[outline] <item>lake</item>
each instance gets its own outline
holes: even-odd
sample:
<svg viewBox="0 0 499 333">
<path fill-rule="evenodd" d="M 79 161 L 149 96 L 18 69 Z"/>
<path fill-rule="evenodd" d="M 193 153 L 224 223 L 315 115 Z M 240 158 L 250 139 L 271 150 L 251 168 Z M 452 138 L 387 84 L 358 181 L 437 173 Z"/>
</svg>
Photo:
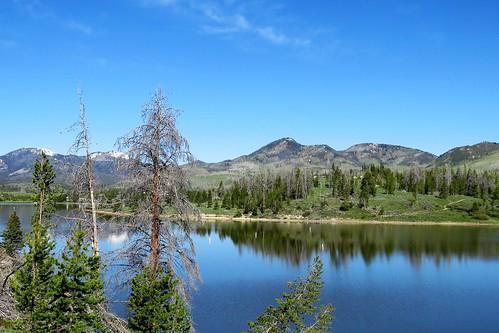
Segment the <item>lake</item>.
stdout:
<svg viewBox="0 0 499 333">
<path fill-rule="evenodd" d="M 335 333 L 358 332 L 454 332 L 497 332 L 499 325 L 499 228 L 480 226 L 344 225 L 326 225 L 299 223 L 207 222 L 196 226 L 194 236 L 202 281 L 192 296 L 193 316 L 198 332 L 240 332 L 247 328 L 246 322 L 255 318 L 285 290 L 287 282 L 307 273 L 308 266 L 316 254 L 322 258 L 324 265 L 322 301 L 331 303 L 336 307 L 333 329 Z M 115 222 L 103 221 L 99 244 L 104 252 L 120 248 L 131 235 L 117 227 Z M 114 300 L 126 300 L 127 290 L 115 290 L 112 267 L 106 273 L 107 295 Z M 29 205 L 15 205 L 24 227 L 27 231 L 34 207 Z M 0 205 L 0 231 L 4 228 L 13 205 Z M 111 309 L 121 315 L 127 314 L 124 303 L 111 303 Z M 67 226 L 60 226 L 57 234 L 67 232 Z M 63 237 L 57 235 L 58 250 L 63 242 Z"/>
</svg>

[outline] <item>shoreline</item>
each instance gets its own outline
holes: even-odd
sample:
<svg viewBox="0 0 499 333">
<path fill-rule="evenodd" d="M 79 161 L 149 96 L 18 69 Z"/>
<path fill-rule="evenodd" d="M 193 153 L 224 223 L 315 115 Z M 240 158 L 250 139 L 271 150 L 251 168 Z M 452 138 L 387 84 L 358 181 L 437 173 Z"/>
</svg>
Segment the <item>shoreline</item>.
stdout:
<svg viewBox="0 0 499 333">
<path fill-rule="evenodd" d="M 298 223 L 319 224 L 342 225 L 393 225 L 430 226 L 434 225 L 449 226 L 471 226 L 494 227 L 499 227 L 499 223 L 494 222 L 474 221 L 467 222 L 451 221 L 393 221 L 371 220 L 347 219 L 336 218 L 324 219 L 309 219 L 290 216 L 275 218 L 233 217 L 225 215 L 211 214 L 200 213 L 201 221 L 206 221 L 213 222 L 217 221 L 222 222 L 230 222 L 234 221 L 241 222 L 257 222 L 280 223 Z M 98 210 L 96 214 L 103 216 L 122 217 L 131 216 L 131 213 L 118 212 L 114 212 Z M 172 218 L 172 215 L 163 215 L 164 218 Z"/>
</svg>

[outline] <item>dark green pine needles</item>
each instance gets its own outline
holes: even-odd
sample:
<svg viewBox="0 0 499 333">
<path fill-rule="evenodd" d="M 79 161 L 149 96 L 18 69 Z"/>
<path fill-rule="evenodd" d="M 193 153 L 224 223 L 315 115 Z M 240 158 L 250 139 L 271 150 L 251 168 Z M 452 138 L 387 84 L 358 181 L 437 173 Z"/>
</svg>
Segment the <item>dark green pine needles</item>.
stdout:
<svg viewBox="0 0 499 333">
<path fill-rule="evenodd" d="M 129 325 L 131 332 L 138 333 L 164 333 L 168 332 L 177 333 L 187 333 L 192 331 L 191 317 L 187 305 L 177 291 L 177 286 L 178 282 L 170 272 L 159 272 L 153 275 L 148 267 L 144 271 L 136 276 L 132 282 L 132 293 L 129 300 L 129 308 L 130 314 L 129 321 Z"/>
<path fill-rule="evenodd" d="M 316 257 L 307 278 L 288 283 L 291 292 L 282 294 L 282 298 L 276 300 L 277 306 L 270 306 L 255 321 L 248 324 L 250 333 L 277 333 L 288 332 L 311 333 L 321 333 L 328 332 L 331 327 L 334 309 L 331 304 L 324 305 L 317 309 L 315 305 L 319 302 L 321 288 L 324 286 L 321 280 L 321 275 L 323 267 L 322 263 L 318 257 Z"/>
<path fill-rule="evenodd" d="M 100 317 L 99 305 L 104 301 L 103 290 L 103 283 L 100 276 L 100 267 L 99 258 L 88 255 L 89 247 L 85 239 L 85 234 L 80 225 L 76 226 L 68 240 L 60 262 L 53 257 L 55 244 L 48 234 L 48 225 L 45 221 L 48 208 L 47 201 L 55 175 L 54 171 L 45 155 L 35 162 L 33 176 L 33 182 L 38 192 L 38 211 L 33 216 L 31 223 L 31 229 L 26 241 L 27 249 L 23 255 L 24 263 L 17 271 L 11 280 L 11 285 L 18 310 L 21 314 L 21 319 L 16 323 L 21 332 L 43 333 L 52 332 L 90 333 L 107 332 Z"/>
<path fill-rule="evenodd" d="M 51 311 L 49 311 L 52 291 L 52 280 L 54 275 L 55 265 L 55 260 L 52 255 L 54 247 L 54 243 L 50 238 L 47 231 L 47 227 L 39 222 L 37 213 L 32 217 L 31 230 L 27 238 L 27 250 L 24 256 L 24 264 L 16 273 L 11 281 L 11 285 L 18 309 L 23 316 L 21 321 L 23 329 L 29 332 L 50 332 L 49 328 L 53 319 Z"/>
<path fill-rule="evenodd" d="M 66 332 L 82 333 L 89 332 L 105 332 L 106 330 L 103 324 L 98 306 L 104 302 L 103 285 L 100 274 L 100 261 L 99 257 L 89 255 L 89 244 L 85 240 L 85 233 L 80 226 L 77 226 L 68 240 L 60 262 L 57 264 L 58 270 L 53 280 L 54 290 L 52 309 L 54 316 L 54 321 L 59 331 Z"/>
<path fill-rule="evenodd" d="M 2 234 L 2 238 L 3 240 L 1 245 L 5 250 L 8 255 L 13 256 L 19 253 L 23 245 L 23 233 L 21 227 L 21 223 L 18 215 L 13 211 L 10 215 L 8 219 L 7 227 Z"/>
</svg>

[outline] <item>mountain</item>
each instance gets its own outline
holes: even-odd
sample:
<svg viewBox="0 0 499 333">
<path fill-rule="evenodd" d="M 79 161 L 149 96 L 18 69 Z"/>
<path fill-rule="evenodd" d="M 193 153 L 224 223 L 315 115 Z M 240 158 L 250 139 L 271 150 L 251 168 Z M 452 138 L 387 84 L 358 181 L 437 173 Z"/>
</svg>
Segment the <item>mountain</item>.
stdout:
<svg viewBox="0 0 499 333">
<path fill-rule="evenodd" d="M 206 163 L 199 161 L 195 162 L 194 169 L 201 173 L 219 173 L 221 172 L 234 175 L 238 175 L 245 172 L 249 172 L 257 170 L 263 167 L 268 168 L 301 167 L 310 167 L 323 168 L 334 161 L 337 164 L 355 167 L 352 163 L 343 157 L 341 153 L 326 145 L 304 145 L 300 144 L 291 138 L 283 138 L 272 142 L 253 152 L 248 155 L 244 155 L 231 160 L 227 160 L 216 163 Z"/>
<path fill-rule="evenodd" d="M 482 170 L 499 169 L 499 143 L 483 142 L 479 144 L 454 148 L 439 156 L 420 150 L 396 145 L 367 143 L 357 144 L 345 150 L 336 150 L 325 144 L 315 145 L 303 145 L 290 138 L 283 138 L 272 142 L 249 154 L 232 159 L 216 163 L 206 163 L 198 160 L 191 166 L 185 166 L 195 186 L 215 185 L 221 180 L 229 178 L 237 178 L 242 175 L 264 169 L 306 168 L 321 169 L 330 168 L 333 163 L 344 169 L 359 169 L 365 164 L 382 164 L 392 168 L 401 170 L 413 167 L 429 167 L 435 165 L 440 166 L 448 164 L 455 166 L 466 165 L 470 167 Z M 21 148 L 0 157 L 0 184 L 13 183 L 30 183 L 33 163 L 44 152 L 49 158 L 57 173 L 57 183 L 70 184 L 75 167 L 81 165 L 84 161 L 84 157 L 75 155 L 62 155 L 43 148 Z M 117 183 L 124 175 L 117 170 L 118 163 L 128 157 L 124 154 L 119 152 L 98 152 L 93 154 L 93 164 L 97 182 L 105 185 Z"/>
<path fill-rule="evenodd" d="M 368 164 L 381 164 L 395 168 L 418 167 L 426 166 L 433 162 L 438 157 L 433 154 L 416 149 L 395 145 L 368 143 L 354 145 L 342 152 L 344 156 L 357 165 Z"/>
<path fill-rule="evenodd" d="M 42 152 L 46 154 L 54 168 L 57 174 L 56 183 L 68 184 L 71 183 L 74 170 L 84 162 L 84 156 L 57 154 L 45 148 L 21 148 L 0 157 L 0 183 L 30 183 L 33 163 L 42 155 Z M 93 163 L 96 180 L 101 184 L 112 184 L 118 182 L 121 176 L 117 171 L 117 164 L 120 159 L 127 158 L 124 154 L 117 152 L 99 152 L 93 154 Z"/>
<path fill-rule="evenodd" d="M 215 179 L 227 177 L 232 178 L 248 172 L 253 172 L 263 168 L 275 169 L 280 168 L 291 168 L 295 167 L 321 169 L 330 168 L 333 163 L 338 166 L 345 169 L 360 169 L 363 164 L 376 163 L 399 169 L 404 169 L 412 167 L 425 167 L 433 162 L 438 156 L 419 150 L 395 145 L 367 143 L 355 145 L 343 151 L 336 150 L 327 145 L 303 145 L 290 138 L 283 138 L 272 142 L 247 155 L 217 163 L 208 163 L 197 161 L 189 171 L 195 183 L 201 185 L 209 183 L 211 179 Z"/>
<path fill-rule="evenodd" d="M 461 166 L 465 165 L 469 167 L 483 170 L 499 168 L 499 143 L 489 142 L 482 142 L 477 144 L 458 147 L 452 149 L 443 154 L 436 159 L 435 164 L 439 166 L 447 164 L 455 166 Z"/>
</svg>

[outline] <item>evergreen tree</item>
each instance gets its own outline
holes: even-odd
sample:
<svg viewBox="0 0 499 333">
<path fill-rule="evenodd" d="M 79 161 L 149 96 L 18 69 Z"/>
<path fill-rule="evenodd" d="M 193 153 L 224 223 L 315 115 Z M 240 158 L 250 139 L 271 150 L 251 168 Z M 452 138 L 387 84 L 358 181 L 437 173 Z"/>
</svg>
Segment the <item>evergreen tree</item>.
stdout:
<svg viewBox="0 0 499 333">
<path fill-rule="evenodd" d="M 289 283 L 290 292 L 282 294 L 282 298 L 277 299 L 277 307 L 270 306 L 253 322 L 248 323 L 250 333 L 264 333 L 298 332 L 319 333 L 326 332 L 330 329 L 332 322 L 334 309 L 332 305 L 324 305 L 317 309 L 316 304 L 319 300 L 320 294 L 323 284 L 321 277 L 323 267 L 319 257 L 316 257 L 313 265 L 306 279 L 302 279 Z M 307 326 L 306 322 L 311 316 L 313 319 Z"/>
<path fill-rule="evenodd" d="M 17 254 L 21 249 L 23 245 L 23 233 L 21 227 L 20 219 L 14 210 L 10 215 L 8 219 L 7 227 L 2 234 L 2 246 L 5 250 L 8 255 L 13 256 Z"/>
<path fill-rule="evenodd" d="M 497 177 L 495 183 L 495 187 L 493 195 L 493 200 L 495 201 L 499 201 L 499 177 Z"/>
<path fill-rule="evenodd" d="M 32 182 L 36 189 L 37 193 L 39 209 L 39 219 L 40 223 L 43 223 L 43 214 L 53 209 L 51 201 L 49 195 L 51 191 L 51 185 L 53 184 L 56 177 L 56 174 L 45 153 L 42 153 L 41 159 L 38 159 L 35 163 L 33 167 L 33 171 Z"/>
<path fill-rule="evenodd" d="M 100 276 L 100 260 L 98 256 L 93 256 L 89 255 L 89 245 L 85 241 L 85 233 L 79 224 L 74 230 L 67 242 L 66 248 L 62 254 L 62 259 L 58 264 L 58 272 L 54 279 L 54 292 L 52 306 L 51 310 L 54 314 L 54 324 L 59 332 L 72 332 L 76 333 L 97 332 L 105 332 L 106 330 L 101 319 L 100 313 L 97 306 L 104 301 L 103 290 L 103 283 Z"/>
<path fill-rule="evenodd" d="M 169 271 L 167 272 L 160 271 L 153 275 L 150 269 L 147 266 L 144 271 L 136 276 L 132 282 L 132 293 L 129 300 L 129 309 L 130 313 L 129 322 L 129 326 L 132 333 L 164 333 L 168 332 L 177 333 L 186 333 L 190 332 L 192 327 L 190 314 L 186 305 L 177 290 L 177 286 L 178 282 Z"/>
<path fill-rule="evenodd" d="M 22 313 L 21 325 L 23 329 L 29 332 L 38 333 L 50 332 L 53 315 L 49 310 L 49 306 L 51 302 L 53 294 L 52 281 L 54 275 L 55 261 L 52 255 L 55 244 L 49 237 L 47 227 L 39 222 L 37 214 L 32 217 L 31 230 L 27 238 L 27 251 L 24 255 L 24 264 L 16 273 L 11 281 L 11 285 L 18 310 Z"/>
<path fill-rule="evenodd" d="M 367 178 L 369 177 L 363 177 L 361 182 L 359 198 L 359 207 L 362 208 L 367 208 L 368 204 L 371 186 L 370 185 L 370 179 Z"/>
<path fill-rule="evenodd" d="M 449 195 L 449 187 L 446 179 L 443 179 L 439 190 L 439 197 L 443 199 L 447 199 Z"/>
<path fill-rule="evenodd" d="M 223 181 L 220 181 L 217 191 L 218 198 L 221 198 L 224 193 L 224 186 Z"/>
<path fill-rule="evenodd" d="M 207 206 L 208 208 L 212 207 L 213 200 L 212 191 L 210 190 L 208 191 L 207 192 Z"/>
<path fill-rule="evenodd" d="M 47 224 L 42 222 L 50 205 L 46 205 L 47 198 L 50 193 L 50 188 L 55 178 L 55 173 L 46 155 L 42 152 L 42 157 L 34 163 L 33 182 L 37 191 L 39 211 L 33 215 L 31 222 L 31 229 L 27 239 L 27 251 L 24 255 L 24 264 L 16 273 L 11 281 L 11 285 L 18 308 L 22 315 L 21 326 L 26 330 L 33 333 L 42 332 L 49 332 L 54 315 L 49 310 L 53 295 L 52 280 L 54 276 L 55 259 L 53 257 L 54 243 L 49 237 Z"/>
</svg>

